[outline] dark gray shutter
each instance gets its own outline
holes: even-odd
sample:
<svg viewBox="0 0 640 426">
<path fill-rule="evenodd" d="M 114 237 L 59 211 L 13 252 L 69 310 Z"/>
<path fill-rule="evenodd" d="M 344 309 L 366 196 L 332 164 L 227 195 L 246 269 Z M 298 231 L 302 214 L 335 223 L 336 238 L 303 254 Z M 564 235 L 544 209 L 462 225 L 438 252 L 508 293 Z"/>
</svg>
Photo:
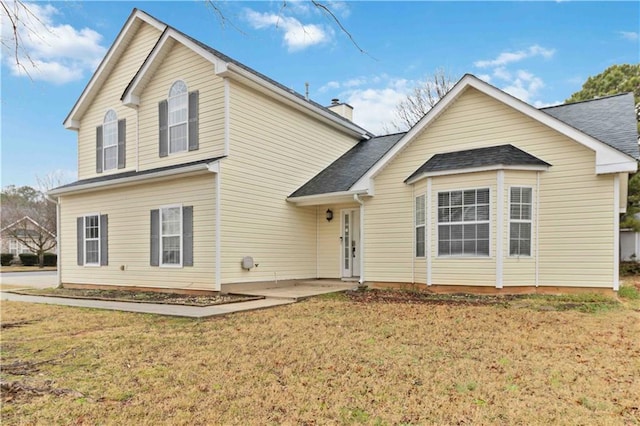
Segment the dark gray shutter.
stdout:
<svg viewBox="0 0 640 426">
<path fill-rule="evenodd" d="M 168 100 L 164 100 L 159 103 L 159 156 L 164 157 L 168 155 L 168 146 L 169 142 L 168 133 Z"/>
<path fill-rule="evenodd" d="M 101 173 L 103 170 L 103 126 L 98 126 L 96 129 L 96 173 Z"/>
<path fill-rule="evenodd" d="M 183 217 L 183 266 L 193 266 L 193 206 L 184 206 L 182 211 Z"/>
<path fill-rule="evenodd" d="M 78 217 L 77 220 L 77 265 L 80 266 L 84 265 L 84 217 Z"/>
<path fill-rule="evenodd" d="M 126 119 L 122 119 L 118 121 L 118 169 L 126 167 Z"/>
<path fill-rule="evenodd" d="M 189 118 L 188 123 L 188 135 L 189 139 L 188 143 L 189 147 L 188 146 L 189 151 L 193 151 L 199 149 L 199 124 L 198 126 L 199 112 L 198 110 L 199 104 L 198 100 L 199 96 L 199 91 L 189 92 L 188 99 L 188 114 Z"/>
<path fill-rule="evenodd" d="M 151 210 L 150 219 L 150 225 L 151 223 L 150 232 L 150 266 L 159 266 L 159 210 L 155 209 Z"/>
<path fill-rule="evenodd" d="M 104 266 L 108 265 L 108 220 L 107 215 L 100 215 L 100 265 Z"/>
</svg>

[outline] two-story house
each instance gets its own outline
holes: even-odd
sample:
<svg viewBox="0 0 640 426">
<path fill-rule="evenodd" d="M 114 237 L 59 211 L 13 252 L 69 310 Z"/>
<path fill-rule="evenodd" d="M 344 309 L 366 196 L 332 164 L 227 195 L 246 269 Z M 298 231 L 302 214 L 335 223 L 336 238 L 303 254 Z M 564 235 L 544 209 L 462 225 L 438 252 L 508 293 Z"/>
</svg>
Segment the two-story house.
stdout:
<svg viewBox="0 0 640 426">
<path fill-rule="evenodd" d="M 134 10 L 63 124 L 78 133 L 78 181 L 49 191 L 58 201 L 59 223 L 60 282 L 65 285 L 119 286 L 135 288 L 222 290 L 229 284 L 311 278 L 352 279 L 367 283 L 415 283 L 430 286 L 479 286 L 486 289 L 556 287 L 618 288 L 618 219 L 625 206 L 627 175 L 636 170 L 637 146 L 632 94 L 539 110 L 468 74 L 409 132 L 376 137 L 351 121 L 351 106 L 341 103 L 325 108 L 139 10 Z"/>
</svg>

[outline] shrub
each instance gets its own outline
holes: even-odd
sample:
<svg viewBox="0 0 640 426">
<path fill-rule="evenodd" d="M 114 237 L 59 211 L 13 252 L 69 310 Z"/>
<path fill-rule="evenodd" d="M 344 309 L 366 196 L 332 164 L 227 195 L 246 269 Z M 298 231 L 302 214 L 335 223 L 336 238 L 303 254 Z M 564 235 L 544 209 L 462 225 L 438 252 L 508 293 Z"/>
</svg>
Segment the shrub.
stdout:
<svg viewBox="0 0 640 426">
<path fill-rule="evenodd" d="M 34 254 L 30 253 L 21 253 L 23 254 L 19 254 L 20 259 L 22 264 L 25 266 L 35 266 L 39 264 L 38 256 Z"/>
<path fill-rule="evenodd" d="M 44 253 L 44 266 L 57 266 L 57 255 L 53 253 Z"/>
<path fill-rule="evenodd" d="M 624 261 L 620 262 L 620 269 L 619 271 L 620 275 L 626 276 L 633 275 L 640 275 L 640 262 L 632 261 Z"/>
<path fill-rule="evenodd" d="M 0 256 L 0 265 L 3 266 L 9 266 L 14 256 L 12 253 L 1 253 Z"/>
</svg>

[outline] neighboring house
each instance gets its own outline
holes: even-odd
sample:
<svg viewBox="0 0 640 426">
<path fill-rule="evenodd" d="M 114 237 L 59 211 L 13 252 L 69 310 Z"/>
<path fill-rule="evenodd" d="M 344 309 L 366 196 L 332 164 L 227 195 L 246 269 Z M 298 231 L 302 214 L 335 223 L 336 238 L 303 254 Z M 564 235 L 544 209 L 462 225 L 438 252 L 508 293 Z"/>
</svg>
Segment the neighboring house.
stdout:
<svg viewBox="0 0 640 426">
<path fill-rule="evenodd" d="M 630 228 L 620 229 L 620 259 L 623 261 L 640 261 L 640 233 Z M 636 220 L 640 220 L 640 213 L 636 213 L 634 216 Z"/>
<path fill-rule="evenodd" d="M 292 279 L 327 278 L 357 280 L 366 283 L 416 283 L 428 286 L 478 286 L 486 289 L 547 286 L 618 289 L 619 213 L 625 209 L 628 174 L 635 171 L 638 150 L 632 94 L 539 110 L 468 74 L 418 123 L 406 133 L 375 137 L 351 121 L 351 107 L 343 103 L 325 108 L 140 11 L 135 9 L 63 124 L 78 132 L 79 180 L 48 192 L 60 205 L 60 277 L 62 284 L 222 290 L 229 284 Z"/>
<path fill-rule="evenodd" d="M 16 236 L 23 240 L 34 240 L 32 241 L 44 240 L 52 244 L 46 244 L 46 246 L 54 245 L 49 251 L 56 253 L 55 239 L 55 235 L 30 217 L 26 216 L 6 226 L 0 230 L 1 242 L 0 252 L 5 253 L 12 253 L 16 259 L 20 254 L 33 252 L 20 240 L 15 238 Z"/>
</svg>

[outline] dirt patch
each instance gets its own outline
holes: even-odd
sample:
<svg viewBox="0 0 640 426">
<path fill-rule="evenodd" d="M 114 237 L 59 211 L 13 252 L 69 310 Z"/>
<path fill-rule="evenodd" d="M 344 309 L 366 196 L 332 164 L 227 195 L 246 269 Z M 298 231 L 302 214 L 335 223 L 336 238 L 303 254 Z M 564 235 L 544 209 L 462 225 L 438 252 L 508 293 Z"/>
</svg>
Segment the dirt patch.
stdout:
<svg viewBox="0 0 640 426">
<path fill-rule="evenodd" d="M 373 289 L 369 290 L 357 290 L 344 292 L 349 301 L 360 303 L 413 304 L 448 305 L 453 306 L 496 306 L 508 308 L 527 308 L 542 311 L 555 311 L 576 310 L 582 312 L 595 312 L 614 309 L 620 306 L 619 301 L 597 294 L 560 295 L 484 295 L 462 294 L 435 294 L 421 291 L 401 290 L 384 290 Z"/>
<path fill-rule="evenodd" d="M 83 299 L 129 302 L 182 305 L 203 307 L 224 304 L 242 302 L 264 298 L 260 296 L 248 296 L 232 294 L 215 293 L 199 295 L 138 291 L 114 290 L 79 289 L 55 288 L 57 289 L 31 290 L 20 290 L 11 292 L 18 294 Z"/>
</svg>

